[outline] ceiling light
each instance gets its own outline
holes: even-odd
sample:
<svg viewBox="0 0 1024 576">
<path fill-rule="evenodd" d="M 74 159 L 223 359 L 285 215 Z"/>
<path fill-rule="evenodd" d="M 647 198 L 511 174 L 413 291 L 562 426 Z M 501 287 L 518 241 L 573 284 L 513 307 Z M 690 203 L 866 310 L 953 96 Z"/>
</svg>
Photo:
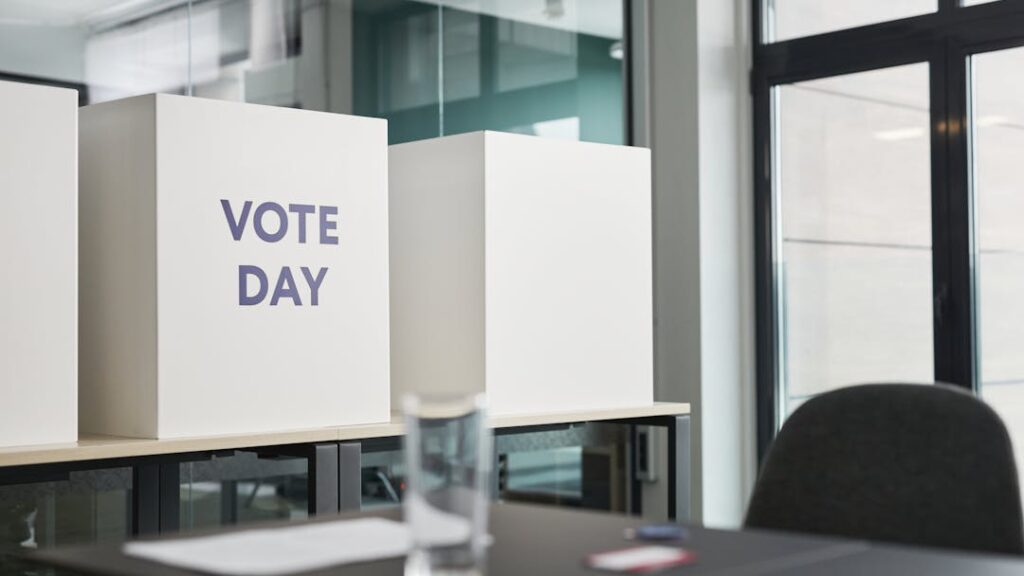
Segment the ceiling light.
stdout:
<svg viewBox="0 0 1024 576">
<path fill-rule="evenodd" d="M 545 0 L 545 8 L 543 12 L 547 18 L 552 20 L 559 19 L 565 15 L 565 9 L 564 0 Z"/>
<path fill-rule="evenodd" d="M 624 46 L 622 40 L 617 40 L 610 45 L 609 50 L 609 56 L 613 59 L 618 60 L 622 60 L 624 56 Z"/>
</svg>

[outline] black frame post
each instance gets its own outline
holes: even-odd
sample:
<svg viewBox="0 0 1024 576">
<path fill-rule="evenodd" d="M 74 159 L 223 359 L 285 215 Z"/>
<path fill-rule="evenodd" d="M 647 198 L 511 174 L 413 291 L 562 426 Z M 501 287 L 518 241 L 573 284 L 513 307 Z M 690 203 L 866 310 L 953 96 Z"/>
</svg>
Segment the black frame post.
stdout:
<svg viewBox="0 0 1024 576">
<path fill-rule="evenodd" d="M 339 448 L 336 442 L 314 444 L 309 447 L 307 480 L 308 490 L 308 511 L 311 516 L 319 514 L 335 513 L 340 510 L 339 501 L 340 490 L 339 463 Z"/>
<path fill-rule="evenodd" d="M 132 534 L 136 536 L 158 534 L 160 526 L 160 497 L 159 493 L 160 475 L 159 464 L 138 464 L 132 467 Z"/>
<path fill-rule="evenodd" d="M 180 527 L 180 462 L 175 459 L 161 459 L 157 460 L 142 460 L 132 465 L 132 534 L 137 536 L 158 534 L 178 531 Z"/>
<path fill-rule="evenodd" d="M 361 462 L 362 446 L 359 441 L 338 443 L 338 461 L 339 467 L 338 472 L 339 494 L 338 506 L 340 511 L 357 511 L 361 509 L 362 497 L 362 467 Z"/>
</svg>

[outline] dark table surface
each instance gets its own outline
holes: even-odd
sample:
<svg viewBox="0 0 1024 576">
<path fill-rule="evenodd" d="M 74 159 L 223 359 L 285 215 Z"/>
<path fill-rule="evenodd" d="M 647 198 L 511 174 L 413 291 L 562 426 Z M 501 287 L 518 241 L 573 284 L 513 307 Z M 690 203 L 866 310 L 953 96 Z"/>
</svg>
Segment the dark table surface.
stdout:
<svg viewBox="0 0 1024 576">
<path fill-rule="evenodd" d="M 758 531 L 726 531 L 691 527 L 684 547 L 698 554 L 696 563 L 664 572 L 668 574 L 708 575 L 713 574 L 746 575 L 776 574 L 809 575 L 897 574 L 904 576 L 923 574 L 934 576 L 969 574 L 985 575 L 1024 574 L 1024 560 L 1012 557 L 900 547 L 856 541 Z M 523 576 L 597 574 L 584 566 L 583 560 L 588 554 L 625 547 L 633 544 L 623 538 L 623 529 L 644 524 L 641 519 L 607 514 L 513 504 L 495 504 L 492 510 L 490 526 L 495 542 L 488 555 L 488 576 Z M 31 555 L 33 561 L 63 568 L 75 573 L 120 576 L 137 575 L 182 576 L 194 573 L 125 556 L 119 544 L 61 548 Z M 404 560 L 395 559 L 347 566 L 305 573 L 305 576 L 335 574 L 358 576 L 401 575 Z M 399 518 L 400 510 L 361 514 Z M 318 517 L 310 522 L 330 521 L 339 517 Z M 198 534 L 191 533 L 173 537 L 190 537 Z M 243 530 L 252 526 L 217 531 Z"/>
</svg>

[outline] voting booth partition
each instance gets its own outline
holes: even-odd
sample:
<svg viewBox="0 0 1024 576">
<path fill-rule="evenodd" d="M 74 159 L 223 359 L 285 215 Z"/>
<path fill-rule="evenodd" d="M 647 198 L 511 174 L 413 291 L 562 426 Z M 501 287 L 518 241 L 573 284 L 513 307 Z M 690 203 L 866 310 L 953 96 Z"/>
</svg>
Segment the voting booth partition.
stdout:
<svg viewBox="0 0 1024 576">
<path fill-rule="evenodd" d="M 149 95 L 85 107 L 81 111 L 81 429 L 93 433 L 154 438 L 251 433 L 389 421 L 388 223 L 386 122 L 382 120 L 167 95 Z"/>
<path fill-rule="evenodd" d="M 406 392 L 441 394 L 485 392 L 490 413 L 501 415 L 647 406 L 653 404 L 653 362 L 650 155 L 647 149 L 578 142 L 558 141 L 505 133 L 479 132 L 392 146 L 389 152 L 390 190 L 392 382 L 393 402 Z"/>
<path fill-rule="evenodd" d="M 0 447 L 71 442 L 77 441 L 77 316 L 78 302 L 77 201 L 77 136 L 78 94 L 72 90 L 0 81 L 0 194 L 3 204 L 0 215 L 0 380 Z"/>
</svg>

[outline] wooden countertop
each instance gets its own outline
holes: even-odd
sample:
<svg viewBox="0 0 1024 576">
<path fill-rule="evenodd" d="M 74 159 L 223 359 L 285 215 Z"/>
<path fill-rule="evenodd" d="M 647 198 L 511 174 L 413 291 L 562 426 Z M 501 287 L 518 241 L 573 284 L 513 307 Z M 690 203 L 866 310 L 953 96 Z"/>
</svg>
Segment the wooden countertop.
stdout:
<svg viewBox="0 0 1024 576">
<path fill-rule="evenodd" d="M 236 449 L 265 446 L 336 441 L 343 441 L 400 436 L 405 432 L 400 415 L 394 415 L 391 421 L 386 423 L 265 433 L 165 439 L 159 440 L 82 434 L 78 443 L 0 448 L 0 467 L 163 455 L 181 453 Z M 663 416 L 687 415 L 690 411 L 689 403 L 656 403 L 650 406 L 608 410 L 594 410 L 493 417 L 490 424 L 496 429 Z"/>
</svg>

